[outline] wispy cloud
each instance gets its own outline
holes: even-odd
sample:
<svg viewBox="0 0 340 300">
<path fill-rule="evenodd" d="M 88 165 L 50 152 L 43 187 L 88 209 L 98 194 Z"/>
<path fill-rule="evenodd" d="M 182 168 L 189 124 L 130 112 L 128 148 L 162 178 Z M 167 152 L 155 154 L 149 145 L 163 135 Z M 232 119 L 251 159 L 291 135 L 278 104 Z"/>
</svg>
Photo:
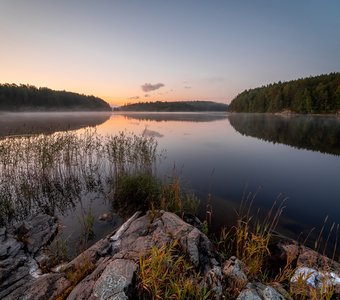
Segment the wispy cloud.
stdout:
<svg viewBox="0 0 340 300">
<path fill-rule="evenodd" d="M 149 94 L 145 94 L 144 97 L 147 98 L 151 96 Z"/>
<path fill-rule="evenodd" d="M 189 86 L 184 86 L 185 89 L 191 89 L 193 87 Z"/>
<path fill-rule="evenodd" d="M 153 91 L 165 86 L 163 83 L 159 83 L 153 84 L 149 83 L 145 83 L 145 84 L 141 86 L 141 87 L 144 92 L 148 92 Z"/>
<path fill-rule="evenodd" d="M 141 98 L 138 96 L 132 96 L 134 97 L 129 97 L 128 99 L 132 100 L 136 100 Z"/>
</svg>

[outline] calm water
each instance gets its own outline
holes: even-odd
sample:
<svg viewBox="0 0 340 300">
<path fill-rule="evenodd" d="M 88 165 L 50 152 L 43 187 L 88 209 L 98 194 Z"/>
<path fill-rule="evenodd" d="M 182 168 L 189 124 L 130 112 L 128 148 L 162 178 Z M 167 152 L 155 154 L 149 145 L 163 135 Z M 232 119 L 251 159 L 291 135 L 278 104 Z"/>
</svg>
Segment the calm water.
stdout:
<svg viewBox="0 0 340 300">
<path fill-rule="evenodd" d="M 0 136 L 44 132 L 51 132 L 68 129 L 77 130 L 86 126 L 94 126 L 100 134 L 113 134 L 124 131 L 153 136 L 158 140 L 159 150 L 166 149 L 166 158 L 157 166 L 160 176 L 172 175 L 174 167 L 186 186 L 202 198 L 201 215 L 204 216 L 205 203 L 210 193 L 213 212 L 212 225 L 215 230 L 225 224 L 231 224 L 234 220 L 233 210 L 238 208 L 244 193 L 254 192 L 260 187 L 254 206 L 264 211 L 269 209 L 279 194 L 288 198 L 279 230 L 296 238 L 302 231 L 306 233 L 313 227 L 320 227 L 328 214 L 330 222 L 340 223 L 340 117 L 320 117 L 300 116 L 288 117 L 269 115 L 243 114 L 199 113 L 130 113 L 128 114 L 88 114 L 44 115 L 34 114 L 0 115 Z M 60 218 L 71 240 L 76 240 L 79 227 L 77 220 L 80 208 L 76 207 Z M 102 213 L 110 210 L 110 205 L 94 196 L 81 204 L 85 206 L 91 205 L 96 218 Z M 99 237 L 112 229 L 112 225 L 119 225 L 121 220 L 116 216 L 110 224 L 99 221 L 95 221 L 95 233 Z"/>
</svg>

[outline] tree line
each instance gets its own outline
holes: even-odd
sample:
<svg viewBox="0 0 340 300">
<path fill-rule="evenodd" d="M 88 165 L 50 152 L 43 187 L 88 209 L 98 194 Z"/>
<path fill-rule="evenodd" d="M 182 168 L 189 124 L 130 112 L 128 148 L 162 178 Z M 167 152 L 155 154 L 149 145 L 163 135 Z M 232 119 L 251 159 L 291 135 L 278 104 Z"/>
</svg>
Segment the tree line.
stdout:
<svg viewBox="0 0 340 300">
<path fill-rule="evenodd" d="M 226 104 L 209 101 L 187 101 L 169 102 L 165 102 L 157 101 L 155 102 L 144 102 L 129 104 L 127 104 L 115 109 L 121 111 L 139 111 L 162 112 L 190 112 L 211 111 L 227 111 L 228 107 Z"/>
<path fill-rule="evenodd" d="M 340 111 L 340 73 L 332 73 L 285 82 L 280 82 L 257 88 L 246 90 L 233 99 L 229 107 L 229 111 L 240 112 L 279 112 L 287 110 L 297 113 L 336 113 Z"/>
<path fill-rule="evenodd" d="M 7 111 L 111 111 L 110 105 L 103 100 L 97 97 L 80 94 L 64 91 L 56 91 L 45 87 L 41 88 L 34 87 L 36 86 L 20 84 L 22 85 L 10 84 L 0 84 L 0 110 Z"/>
</svg>

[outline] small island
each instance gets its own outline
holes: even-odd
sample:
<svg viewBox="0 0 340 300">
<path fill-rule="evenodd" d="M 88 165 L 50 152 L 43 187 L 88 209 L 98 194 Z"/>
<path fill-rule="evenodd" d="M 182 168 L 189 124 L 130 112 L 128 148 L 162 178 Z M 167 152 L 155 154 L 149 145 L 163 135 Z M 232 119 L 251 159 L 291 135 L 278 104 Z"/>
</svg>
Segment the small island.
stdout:
<svg viewBox="0 0 340 300">
<path fill-rule="evenodd" d="M 40 88 L 30 85 L 0 84 L 0 111 L 13 111 L 17 112 L 34 111 L 111 111 L 111 108 L 109 104 L 103 100 L 97 97 L 80 94 L 64 91 L 56 91 L 45 87 Z"/>
<path fill-rule="evenodd" d="M 332 114 L 340 112 L 340 73 L 332 73 L 285 82 L 280 82 L 257 88 L 246 90 L 233 99 L 229 107 L 230 112 L 257 112 L 261 113 L 265 112 L 276 113 L 285 112 L 289 113 L 318 114 Z"/>
<path fill-rule="evenodd" d="M 138 111 L 159 112 L 194 112 L 217 111 L 227 111 L 228 107 L 228 104 L 219 103 L 211 101 L 191 101 L 165 102 L 158 101 L 154 102 L 143 102 L 123 105 L 123 106 L 115 108 L 114 110 L 119 111 Z"/>
</svg>

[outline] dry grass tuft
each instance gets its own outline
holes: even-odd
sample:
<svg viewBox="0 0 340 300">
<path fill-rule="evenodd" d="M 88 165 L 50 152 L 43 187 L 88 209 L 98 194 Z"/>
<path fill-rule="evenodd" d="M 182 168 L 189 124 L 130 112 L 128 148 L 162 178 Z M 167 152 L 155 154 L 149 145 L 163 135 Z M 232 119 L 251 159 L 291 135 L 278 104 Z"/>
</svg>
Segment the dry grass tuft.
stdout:
<svg viewBox="0 0 340 300">
<path fill-rule="evenodd" d="M 252 206 L 258 191 L 253 194 L 249 193 L 246 199 L 243 199 L 238 213 L 238 220 L 236 225 L 231 228 L 229 232 L 223 231 L 220 238 L 222 246 L 224 245 L 225 253 L 233 253 L 239 259 L 245 263 L 247 267 L 247 274 L 249 277 L 266 276 L 266 271 L 264 270 L 266 258 L 270 255 L 269 247 L 268 246 L 273 232 L 277 226 L 284 207 L 283 205 L 286 199 L 281 200 L 279 196 L 273 204 L 266 216 L 262 219 L 259 209 L 255 215 L 252 214 Z M 288 271 L 288 267 L 283 270 L 286 274 Z M 222 248 L 220 244 L 218 248 Z M 284 276 L 283 272 L 280 276 Z"/>
<path fill-rule="evenodd" d="M 140 258 L 140 271 L 139 275 L 140 287 L 144 293 L 148 295 L 153 299 L 210 299 L 213 295 L 201 284 L 203 277 L 197 272 L 196 272 L 193 266 L 181 252 L 177 240 L 169 245 L 161 247 L 162 248 L 153 247 L 148 255 Z"/>
</svg>

